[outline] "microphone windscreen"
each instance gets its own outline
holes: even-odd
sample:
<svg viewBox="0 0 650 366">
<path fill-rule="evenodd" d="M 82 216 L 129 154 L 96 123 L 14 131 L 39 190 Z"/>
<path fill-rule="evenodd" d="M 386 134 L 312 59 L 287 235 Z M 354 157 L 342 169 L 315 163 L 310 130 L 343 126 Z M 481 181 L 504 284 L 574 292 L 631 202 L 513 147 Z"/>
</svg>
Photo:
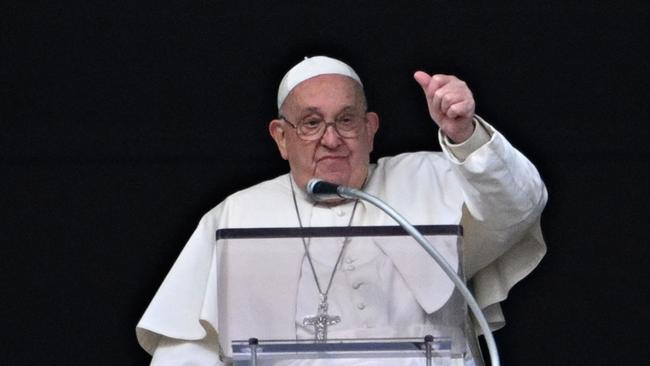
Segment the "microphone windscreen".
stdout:
<svg viewBox="0 0 650 366">
<path fill-rule="evenodd" d="M 307 185 L 307 190 L 309 194 L 318 195 L 338 195 L 337 189 L 339 185 L 324 181 L 320 179 L 315 178 L 310 180 Z"/>
</svg>

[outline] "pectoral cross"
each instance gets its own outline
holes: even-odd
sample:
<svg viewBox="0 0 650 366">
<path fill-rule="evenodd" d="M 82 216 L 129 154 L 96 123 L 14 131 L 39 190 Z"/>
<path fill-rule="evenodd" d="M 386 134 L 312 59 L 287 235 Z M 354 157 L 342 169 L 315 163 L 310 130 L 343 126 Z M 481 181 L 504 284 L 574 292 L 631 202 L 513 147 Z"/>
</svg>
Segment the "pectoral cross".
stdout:
<svg viewBox="0 0 650 366">
<path fill-rule="evenodd" d="M 328 326 L 335 325 L 341 321 L 340 316 L 329 316 L 327 312 L 328 308 L 327 298 L 325 296 L 321 296 L 321 301 L 318 307 L 318 313 L 314 316 L 308 316 L 303 319 L 303 326 L 313 326 L 315 333 L 315 341 L 320 342 L 325 342 L 327 339 L 327 332 Z"/>
</svg>

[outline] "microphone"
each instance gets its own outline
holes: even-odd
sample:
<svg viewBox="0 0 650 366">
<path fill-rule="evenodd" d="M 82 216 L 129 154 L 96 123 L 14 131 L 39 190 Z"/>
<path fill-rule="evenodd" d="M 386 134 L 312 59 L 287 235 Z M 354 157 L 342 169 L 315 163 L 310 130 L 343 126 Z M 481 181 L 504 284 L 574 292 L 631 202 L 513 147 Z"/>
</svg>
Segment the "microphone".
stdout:
<svg viewBox="0 0 650 366">
<path fill-rule="evenodd" d="M 327 194 L 332 195 L 338 195 L 338 189 L 339 185 L 322 180 L 317 178 L 313 178 L 308 182 L 307 187 L 308 194 L 317 195 Z"/>
<path fill-rule="evenodd" d="M 312 178 L 308 183 L 306 188 L 309 195 L 313 198 L 318 201 L 326 201 L 333 200 L 341 198 L 356 198 L 356 196 L 351 196 L 350 192 L 354 189 L 349 187 L 325 181 L 317 178 Z"/>
</svg>

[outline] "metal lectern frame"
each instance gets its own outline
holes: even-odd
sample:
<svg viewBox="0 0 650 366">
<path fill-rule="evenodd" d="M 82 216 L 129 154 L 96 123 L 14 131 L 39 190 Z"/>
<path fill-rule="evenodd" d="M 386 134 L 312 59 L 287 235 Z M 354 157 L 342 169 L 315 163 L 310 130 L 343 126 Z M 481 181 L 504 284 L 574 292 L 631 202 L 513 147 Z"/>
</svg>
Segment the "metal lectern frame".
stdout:
<svg viewBox="0 0 650 366">
<path fill-rule="evenodd" d="M 276 360 L 286 356 L 295 359 L 332 358 L 405 357 L 421 357 L 429 360 L 428 365 L 432 358 L 443 357 L 464 358 L 464 353 L 470 350 L 474 357 L 482 357 L 474 351 L 479 347 L 471 343 L 476 341 L 472 325 L 466 323 L 463 330 L 466 335 L 465 351 L 461 353 L 452 348 L 450 339 L 443 336 L 425 340 L 423 333 L 422 338 L 370 339 L 334 339 L 324 343 L 311 340 L 291 340 L 268 337 L 258 340 L 254 338 L 244 341 L 245 337 L 258 337 L 260 334 L 240 334 L 238 339 L 232 341 L 232 358 L 236 365 L 257 364 L 255 360 Z M 352 237 L 375 236 L 397 236 L 408 237 L 408 233 L 401 226 L 355 226 L 351 227 L 273 228 L 263 228 L 221 229 L 217 231 L 217 240 L 260 239 L 283 239 L 295 240 L 302 237 L 323 238 L 338 236 Z M 423 235 L 456 237 L 458 248 L 458 273 L 462 278 L 462 227 L 458 225 L 428 225 L 416 227 Z M 462 311 L 467 312 L 467 307 L 465 303 Z M 470 321 L 467 316 L 465 322 Z"/>
</svg>

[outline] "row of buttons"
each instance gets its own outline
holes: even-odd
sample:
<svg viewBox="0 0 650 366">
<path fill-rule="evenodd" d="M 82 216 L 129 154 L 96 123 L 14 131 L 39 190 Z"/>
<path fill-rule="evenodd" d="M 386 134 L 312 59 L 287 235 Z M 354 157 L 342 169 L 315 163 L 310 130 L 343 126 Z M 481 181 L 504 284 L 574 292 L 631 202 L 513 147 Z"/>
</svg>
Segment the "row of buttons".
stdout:
<svg viewBox="0 0 650 366">
<path fill-rule="evenodd" d="M 344 261 L 344 262 L 348 264 L 345 266 L 345 270 L 350 271 L 354 271 L 356 268 L 352 263 L 356 261 L 356 259 L 352 258 L 348 256 L 349 257 L 346 257 Z M 352 288 L 356 290 L 357 290 L 362 286 L 363 282 L 359 281 L 352 284 Z M 365 303 L 361 302 L 357 303 L 356 307 L 360 310 L 364 310 L 366 307 Z M 366 323 L 366 324 L 363 325 L 368 328 L 370 328 L 373 326 Z M 340 216 L 344 212 L 340 211 L 336 213 Z"/>
</svg>

